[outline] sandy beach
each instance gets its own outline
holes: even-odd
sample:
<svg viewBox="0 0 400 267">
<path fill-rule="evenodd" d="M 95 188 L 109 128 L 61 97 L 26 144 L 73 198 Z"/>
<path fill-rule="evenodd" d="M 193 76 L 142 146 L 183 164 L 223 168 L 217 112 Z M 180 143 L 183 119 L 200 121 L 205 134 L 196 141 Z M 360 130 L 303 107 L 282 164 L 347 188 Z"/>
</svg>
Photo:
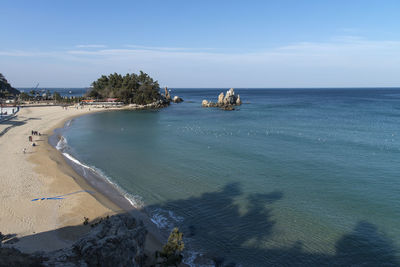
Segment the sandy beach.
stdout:
<svg viewBox="0 0 400 267">
<path fill-rule="evenodd" d="M 78 109 L 70 107 L 66 110 L 59 106 L 47 106 L 45 107 L 25 107 L 20 110 L 17 117 L 9 121 L 0 123 L 0 231 L 4 234 L 15 234 L 20 240 L 14 245 L 23 251 L 28 252 L 42 250 L 47 251 L 65 247 L 71 244 L 83 233 L 78 231 L 71 232 L 59 230 L 69 226 L 81 226 L 85 217 L 92 219 L 116 213 L 121 209 L 96 191 L 91 194 L 79 191 L 91 189 L 80 176 L 75 173 L 71 167 L 67 164 L 60 153 L 48 144 L 48 136 L 52 134 L 54 129 L 62 126 L 68 119 L 88 113 L 101 111 L 104 109 Z M 32 199 L 59 196 L 59 195 L 70 194 L 61 200 L 52 200 L 32 201 Z M 32 130 L 40 132 L 42 136 L 34 135 L 33 140 L 37 146 L 32 146 L 29 138 Z"/>
</svg>

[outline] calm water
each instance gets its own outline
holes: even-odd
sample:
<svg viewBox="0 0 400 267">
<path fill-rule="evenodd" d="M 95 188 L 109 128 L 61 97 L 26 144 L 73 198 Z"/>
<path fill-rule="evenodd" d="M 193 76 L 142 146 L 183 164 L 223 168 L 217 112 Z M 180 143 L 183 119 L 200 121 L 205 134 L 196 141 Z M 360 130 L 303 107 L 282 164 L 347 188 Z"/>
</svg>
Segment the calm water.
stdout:
<svg viewBox="0 0 400 267">
<path fill-rule="evenodd" d="M 150 216 L 161 228 L 166 230 L 178 225 L 186 236 L 187 258 L 195 252 L 229 263 L 245 266 L 342 265 L 397 266 L 400 246 L 400 89 L 324 89 L 270 90 L 236 89 L 245 103 L 238 110 L 230 112 L 209 108 L 201 108 L 201 99 L 216 99 L 221 90 L 177 89 L 171 93 L 183 97 L 186 101 L 159 111 L 118 111 L 88 115 L 75 119 L 64 131 L 70 154 L 86 164 L 97 168 L 132 196 L 139 205 L 145 205 Z"/>
</svg>

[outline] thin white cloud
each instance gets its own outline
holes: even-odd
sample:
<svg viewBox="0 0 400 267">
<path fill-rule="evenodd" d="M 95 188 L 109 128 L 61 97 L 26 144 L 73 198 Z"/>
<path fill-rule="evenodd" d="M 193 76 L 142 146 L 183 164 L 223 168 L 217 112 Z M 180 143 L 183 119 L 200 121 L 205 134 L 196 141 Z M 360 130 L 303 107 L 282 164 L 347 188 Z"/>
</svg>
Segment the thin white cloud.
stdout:
<svg viewBox="0 0 400 267">
<path fill-rule="evenodd" d="M 192 50 L 179 47 L 175 48 L 171 47 L 121 46 L 124 48 L 108 48 L 100 47 L 92 49 L 78 48 L 69 50 L 41 52 L 21 51 L 0 51 L 0 56 L 20 57 L 21 67 L 25 69 L 29 67 L 22 59 L 26 57 L 36 57 L 40 63 L 34 67 L 39 68 L 44 65 L 44 57 L 50 63 L 46 75 L 57 71 L 57 66 L 61 69 L 68 70 L 87 85 L 100 74 L 112 72 L 130 72 L 142 69 L 155 77 L 161 82 L 172 86 L 209 87 L 221 86 L 246 87 L 296 87 L 319 86 L 400 86 L 400 41 L 373 41 L 355 36 L 340 36 L 325 42 L 307 42 L 297 43 L 256 52 L 219 52 L 215 50 Z M 7 68 L 7 63 L 16 65 L 17 60 L 2 60 L 0 62 L 0 68 Z"/>
<path fill-rule="evenodd" d="M 346 53 L 355 53 L 357 54 L 369 52 L 373 54 L 386 53 L 393 53 L 393 57 L 399 57 L 400 47 L 400 41 L 370 41 L 358 36 L 338 36 L 333 38 L 328 42 L 301 42 L 274 48 L 256 52 L 229 52 L 207 51 L 207 49 L 198 50 L 180 47 L 160 47 L 129 45 L 123 45 L 130 48 L 109 48 L 103 49 L 107 46 L 101 45 L 77 45 L 76 48 L 100 48 L 98 49 L 80 49 L 49 51 L 0 50 L 0 56 L 31 57 L 51 56 L 55 57 L 64 55 L 95 56 L 101 57 L 102 56 L 129 56 L 142 54 L 149 55 L 172 57 L 170 56 L 198 57 L 211 56 L 216 59 L 220 57 L 224 58 L 229 57 L 246 57 L 251 58 L 290 55 L 319 55 L 324 54 L 333 56 L 333 53 L 339 53 L 334 56 L 348 55 Z M 370 55 L 365 54 L 366 58 Z"/>
<path fill-rule="evenodd" d="M 179 51 L 183 52 L 196 51 L 200 52 L 204 51 L 204 52 L 208 51 L 215 50 L 215 48 L 205 48 L 203 47 L 199 48 L 191 47 L 193 48 L 183 47 L 174 47 L 154 46 L 148 46 L 136 45 L 129 44 L 122 46 L 131 49 L 147 50 L 152 51 L 170 51 L 175 52 L 173 51 L 179 52 Z"/>
<path fill-rule="evenodd" d="M 98 44 L 79 44 L 81 45 L 77 45 L 74 47 L 81 48 L 103 48 L 107 47 L 106 45 Z"/>
<path fill-rule="evenodd" d="M 165 47 L 151 46 L 133 45 L 124 45 L 124 47 L 136 49 L 147 50 L 151 50 L 168 51 L 182 51 L 193 50 L 193 48 L 179 47 Z"/>
</svg>

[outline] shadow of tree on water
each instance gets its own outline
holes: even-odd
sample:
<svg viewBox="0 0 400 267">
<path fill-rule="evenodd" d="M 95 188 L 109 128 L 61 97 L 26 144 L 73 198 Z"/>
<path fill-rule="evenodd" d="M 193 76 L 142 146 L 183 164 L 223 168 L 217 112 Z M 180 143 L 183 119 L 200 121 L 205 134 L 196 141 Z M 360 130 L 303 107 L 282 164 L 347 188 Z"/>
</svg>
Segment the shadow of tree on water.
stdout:
<svg viewBox="0 0 400 267">
<path fill-rule="evenodd" d="M 177 225 L 186 237 L 187 244 L 194 244 L 204 252 L 204 256 L 193 263 L 197 266 L 212 259 L 215 266 L 364 266 L 400 266 L 398 255 L 399 251 L 392 240 L 383 233 L 374 225 L 365 221 L 358 222 L 352 231 L 342 236 L 334 245 L 334 253 L 330 254 L 319 252 L 312 252 L 306 251 L 301 240 L 295 242 L 291 245 L 284 245 L 273 248 L 265 248 L 260 244 L 270 238 L 274 232 L 276 224 L 272 217 L 272 204 L 284 197 L 282 192 L 276 191 L 265 194 L 252 194 L 244 196 L 239 183 L 227 184 L 221 191 L 204 193 L 198 197 L 169 201 L 161 205 L 153 205 L 146 208 L 149 213 L 153 211 L 159 212 L 163 210 L 168 214 L 170 210 L 174 211 Z M 55 231 L 59 237 L 74 233 L 79 237 L 88 230 L 87 226 L 80 225 L 60 228 L 56 230 L 31 235 L 20 238 L 20 242 L 38 242 L 52 238 Z M 238 197 L 245 197 L 247 206 L 246 211 L 242 210 L 236 201 Z M 139 212 L 135 210 L 130 212 L 135 218 Z M 318 239 L 325 239 L 321 235 Z M 181 216 L 185 220 L 179 220 Z"/>
<path fill-rule="evenodd" d="M 285 245 L 280 248 L 262 248 L 261 243 L 272 236 L 276 223 L 271 216 L 272 209 L 270 205 L 283 198 L 284 194 L 278 191 L 265 194 L 251 194 L 246 196 L 247 212 L 241 212 L 239 205 L 234 201 L 239 197 L 244 195 L 238 183 L 227 184 L 221 191 L 205 193 L 200 196 L 181 200 L 170 201 L 161 205 L 154 205 L 147 208 L 149 212 L 154 211 L 158 212 L 172 210 L 178 218 L 175 223 L 188 239 L 188 244 L 193 243 L 196 247 L 200 247 L 206 258 L 213 259 L 216 266 L 233 266 L 237 264 L 243 266 L 385 266 L 400 266 L 393 241 L 378 231 L 377 227 L 370 223 L 362 221 L 357 224 L 351 233 L 344 235 L 335 243 L 335 254 L 313 253 L 308 252 L 303 249 L 303 244 L 300 240 L 289 246 Z M 179 216 L 185 219 L 183 221 L 179 220 Z M 202 263 L 201 258 L 197 264 Z"/>
</svg>

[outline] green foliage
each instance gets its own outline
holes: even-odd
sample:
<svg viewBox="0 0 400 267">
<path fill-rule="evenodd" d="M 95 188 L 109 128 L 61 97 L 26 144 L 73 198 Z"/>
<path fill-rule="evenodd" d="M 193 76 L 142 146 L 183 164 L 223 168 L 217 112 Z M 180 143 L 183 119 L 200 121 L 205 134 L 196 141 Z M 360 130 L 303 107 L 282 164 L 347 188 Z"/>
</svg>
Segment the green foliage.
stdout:
<svg viewBox="0 0 400 267">
<path fill-rule="evenodd" d="M 170 235 L 166 244 L 163 248 L 162 252 L 158 253 L 164 260 L 161 265 L 168 266 L 178 266 L 182 261 L 182 257 L 181 253 L 184 249 L 183 235 L 176 226 L 172 231 Z"/>
<path fill-rule="evenodd" d="M 27 101 L 30 100 L 30 95 L 24 92 L 23 92 L 19 95 L 19 99 L 23 101 Z"/>
<path fill-rule="evenodd" d="M 54 92 L 53 95 L 53 99 L 58 102 L 60 102 L 62 99 L 61 95 L 57 92 Z"/>
<path fill-rule="evenodd" d="M 111 74 L 107 76 L 103 75 L 96 81 L 92 82 L 92 89 L 87 94 L 88 97 L 92 97 L 97 99 L 108 98 L 117 98 L 124 103 L 147 104 L 154 102 L 160 99 L 161 96 L 159 92 L 160 88 L 158 82 L 153 80 L 149 75 L 141 71 L 138 75 L 134 73 L 123 76 L 117 73 Z"/>
</svg>

